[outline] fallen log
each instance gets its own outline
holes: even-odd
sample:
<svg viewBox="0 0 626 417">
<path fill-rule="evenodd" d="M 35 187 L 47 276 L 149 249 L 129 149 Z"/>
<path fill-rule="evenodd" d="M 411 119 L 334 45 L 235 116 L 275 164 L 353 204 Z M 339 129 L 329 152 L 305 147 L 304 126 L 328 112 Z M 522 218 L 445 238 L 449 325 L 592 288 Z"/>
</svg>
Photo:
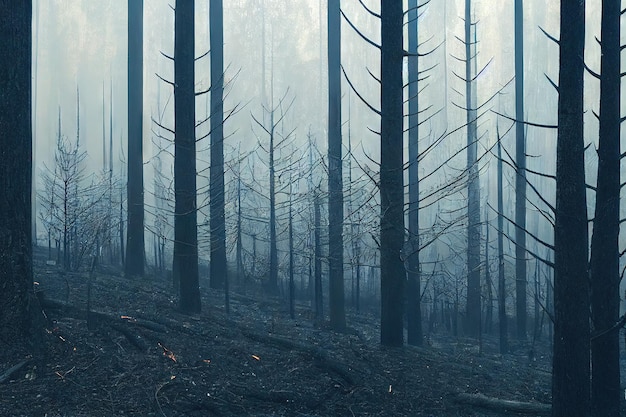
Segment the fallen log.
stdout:
<svg viewBox="0 0 626 417">
<path fill-rule="evenodd" d="M 1 375 L 0 376 L 0 384 L 10 380 L 12 376 L 16 373 L 28 363 L 31 361 L 27 359 L 22 361 L 15 365 L 10 368 Z"/>
<path fill-rule="evenodd" d="M 115 330 L 124 335 L 127 340 L 135 347 L 139 350 L 145 353 L 149 350 L 149 346 L 143 337 L 137 333 L 132 331 L 127 327 L 117 323 L 111 323 L 110 326 Z"/>
<path fill-rule="evenodd" d="M 551 413 L 551 405 L 542 403 L 532 402 L 524 402 L 491 397 L 481 394 L 459 393 L 456 398 L 456 401 L 460 403 L 485 408 L 503 413 L 534 414 L 547 415 Z"/>
<path fill-rule="evenodd" d="M 242 330 L 243 335 L 251 339 L 261 343 L 273 345 L 278 348 L 286 350 L 295 350 L 310 355 L 314 360 L 316 366 L 327 369 L 337 374 L 346 382 L 352 386 L 355 382 L 353 375 L 353 369 L 349 366 L 332 358 L 328 352 L 318 347 L 311 345 L 307 345 L 280 337 L 255 333 L 247 330 Z"/>
</svg>

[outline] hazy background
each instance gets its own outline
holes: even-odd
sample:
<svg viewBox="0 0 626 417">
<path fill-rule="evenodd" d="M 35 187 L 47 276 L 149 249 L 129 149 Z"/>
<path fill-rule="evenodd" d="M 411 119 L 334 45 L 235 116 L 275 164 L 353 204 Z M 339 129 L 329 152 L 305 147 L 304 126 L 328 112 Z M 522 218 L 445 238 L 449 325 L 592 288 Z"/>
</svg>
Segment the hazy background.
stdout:
<svg viewBox="0 0 626 417">
<path fill-rule="evenodd" d="M 37 170 L 52 163 L 60 108 L 63 136 L 76 137 L 77 88 L 80 92 L 80 122 L 81 148 L 88 152 L 88 168 L 95 173 L 103 169 L 102 138 L 114 137 L 113 159 L 115 175 L 124 176 L 125 168 L 127 112 L 127 4 L 119 0 L 34 0 L 34 123 Z M 225 123 L 225 160 L 234 161 L 238 152 L 252 151 L 267 139 L 251 119 L 251 114 L 262 120 L 262 103 L 280 99 L 289 89 L 289 98 L 295 97 L 294 105 L 286 118 L 285 129 L 295 133 L 284 155 L 304 154 L 309 133 L 324 156 L 326 152 L 326 0 L 224 0 L 224 48 L 227 89 L 225 111 L 240 105 L 240 110 Z M 465 112 L 452 104 L 464 105 L 464 85 L 453 73 L 464 74 L 463 64 L 454 57 L 464 57 L 464 48 L 456 37 L 463 37 L 463 0 L 431 0 L 419 18 L 421 53 L 437 48 L 431 55 L 420 59 L 420 69 L 435 66 L 421 86 L 420 107 L 433 106 L 421 118 L 432 117 L 420 127 L 421 149 L 446 132 L 451 132 L 465 123 Z M 154 176 L 154 159 L 159 149 L 151 120 L 161 114 L 164 125 L 173 127 L 173 89 L 158 79 L 156 74 L 173 81 L 173 63 L 159 53 L 173 55 L 174 0 L 144 0 L 144 185 L 150 189 Z M 485 108 L 514 116 L 514 84 L 503 87 L 514 76 L 513 1 L 473 1 L 475 19 L 478 23 L 478 69 L 494 59 L 478 79 L 478 104 L 501 91 Z M 556 125 L 557 95 L 545 75 L 558 83 L 558 47 L 541 33 L 539 26 L 558 38 L 559 2 L 525 1 L 525 101 L 527 121 Z M 354 154 L 363 169 L 376 173 L 379 150 L 378 136 L 370 130 L 379 131 L 379 119 L 343 83 L 344 144 L 349 130 Z M 366 70 L 379 75 L 379 51 L 364 42 L 344 21 L 342 27 L 342 62 L 353 84 L 373 106 L 379 107 L 379 86 Z M 527 128 L 528 168 L 552 174 L 555 168 L 556 129 Z M 445 259 L 449 269 L 461 273 L 465 261 L 450 254 L 449 245 L 464 253 L 465 229 L 461 223 L 422 254 L 422 261 Z M 429 206 L 421 213 L 420 226 L 427 233 L 460 213 L 445 214 L 466 205 L 463 191 Z M 600 52 L 594 37 L 599 37 L 600 1 L 587 1 L 587 66 L 599 72 Z M 465 145 L 466 140 L 464 128 L 449 136 L 421 164 L 420 173 L 424 176 Z M 379 43 L 379 23 L 362 9 L 357 0 L 343 0 L 342 9 L 363 33 Z M 598 111 L 599 81 L 586 75 L 586 142 L 597 143 L 598 124 L 591 111 Z M 503 134 L 512 123 L 489 112 L 479 121 L 479 156 L 496 142 L 496 123 Z M 423 195 L 438 188 L 464 168 L 467 160 L 463 151 L 442 170 L 421 185 Z M 481 158 L 481 199 L 496 206 L 495 157 Z M 196 55 L 201 55 L 208 50 L 208 0 L 196 2 Z M 553 241 L 550 226 L 529 204 L 528 229 L 548 241 Z M 196 83 L 198 91 L 210 86 L 210 55 L 196 62 Z M 505 211 L 512 216 L 514 196 L 512 169 L 505 167 Z M 353 177 L 366 196 L 375 193 L 373 184 L 353 162 Z M 529 174 L 529 178 L 547 199 L 554 201 L 554 183 Z M 266 175 L 267 167 L 260 162 L 265 154 L 256 152 L 243 169 L 255 169 L 254 176 Z M 592 146 L 587 153 L 588 181 L 595 184 L 596 156 Z M 199 171 L 205 167 L 208 160 L 208 138 L 198 144 Z M 197 97 L 196 119 L 205 119 L 208 95 Z M 505 147 L 514 155 L 514 128 L 502 139 Z M 171 157 L 161 152 L 161 173 L 171 172 Z M 374 222 L 377 212 L 376 197 L 365 208 Z M 495 221 L 495 213 L 486 208 L 480 217 Z M 197 137 L 207 134 L 208 123 L 197 130 Z M 372 10 L 379 10 L 378 1 L 366 0 Z M 589 193 L 589 216 L 593 215 L 593 194 Z M 201 175 L 198 186 L 207 192 L 206 182 Z M 153 204 L 152 194 L 146 193 L 146 204 Z M 369 256 L 373 256 L 376 247 L 368 240 L 371 246 Z M 529 199 L 539 201 L 529 188 Z M 227 170 L 227 180 L 235 177 Z M 112 115 L 112 132 L 108 124 Z"/>
</svg>

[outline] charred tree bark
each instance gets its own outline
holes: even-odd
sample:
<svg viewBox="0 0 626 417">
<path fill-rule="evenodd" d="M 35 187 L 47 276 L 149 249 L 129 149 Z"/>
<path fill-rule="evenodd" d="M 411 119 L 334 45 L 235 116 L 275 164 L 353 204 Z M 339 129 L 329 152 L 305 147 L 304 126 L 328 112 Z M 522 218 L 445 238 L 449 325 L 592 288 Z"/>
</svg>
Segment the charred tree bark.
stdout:
<svg viewBox="0 0 626 417">
<path fill-rule="evenodd" d="M 319 321 L 323 320 L 324 315 L 323 310 L 323 300 L 322 277 L 322 258 L 320 229 L 321 227 L 321 216 L 319 190 L 316 190 L 314 194 L 314 248 L 315 268 L 314 291 L 315 313 L 315 318 Z"/>
<path fill-rule="evenodd" d="M 0 5 L 3 15 L 0 21 L 0 32 L 3 38 L 0 44 L 0 145 L 0 184 L 2 191 L 0 195 L 0 339 L 19 350 L 29 351 L 35 329 L 29 313 L 34 307 L 30 300 L 33 289 L 31 219 L 32 153 L 31 78 L 32 32 L 32 1 L 1 0 Z"/>
<path fill-rule="evenodd" d="M 619 231 L 620 191 L 620 8 L 619 2 L 602 0 L 600 105 L 598 154 L 599 158 L 596 199 L 596 205 L 591 246 L 591 289 L 592 323 L 595 332 L 603 332 L 612 327 L 619 319 L 619 284 L 620 280 L 618 246 Z M 614 330 L 592 340 L 592 377 L 591 398 L 592 416 L 597 417 L 618 417 L 620 412 L 619 332 Z"/>
<path fill-rule="evenodd" d="M 227 271 L 226 252 L 225 219 L 224 155 L 223 150 L 223 87 L 224 81 L 223 48 L 223 5 L 222 0 L 210 0 L 210 39 L 211 61 L 211 90 L 210 94 L 211 108 L 211 147 L 210 156 L 211 160 L 210 171 L 210 240 L 211 244 L 210 255 L 210 287 L 216 289 L 224 289 Z"/>
<path fill-rule="evenodd" d="M 270 132 L 269 157 L 269 182 L 270 218 L 269 226 L 270 228 L 270 246 L 269 291 L 274 294 L 278 294 L 278 255 L 277 242 L 276 219 L 275 164 L 274 154 L 275 136 L 274 110 L 273 108 L 270 115 L 271 128 Z"/>
<path fill-rule="evenodd" d="M 346 328 L 344 289 L 343 246 L 343 220 L 344 204 L 342 173 L 342 142 L 341 121 L 342 117 L 341 94 L 341 31 L 340 0 L 328 0 L 328 87 L 329 91 L 328 116 L 328 154 L 329 168 L 328 181 L 329 201 L 328 205 L 329 215 L 329 303 L 330 323 L 332 328 L 337 331 L 342 331 Z"/>
<path fill-rule="evenodd" d="M 468 277 L 466 315 L 466 330 L 469 336 L 476 337 L 480 336 L 481 314 L 480 249 L 481 226 L 480 221 L 480 189 L 477 156 L 477 144 L 478 138 L 477 134 L 476 87 L 475 75 L 476 71 L 476 25 L 472 23 L 471 0 L 465 0 L 465 50 L 466 54 L 465 63 L 467 138 L 468 205 L 467 210 L 468 219 L 467 236 L 468 241 L 467 256 L 467 269 Z"/>
<path fill-rule="evenodd" d="M 504 254 L 503 235 L 504 231 L 503 224 L 503 172 L 500 135 L 498 130 L 497 139 L 497 167 L 498 189 L 498 244 L 498 310 L 499 332 L 499 344 L 500 354 L 508 353 L 508 327 L 506 311 L 506 290 L 504 264 Z"/>
<path fill-rule="evenodd" d="M 553 398 L 553 416 L 558 417 L 588 416 L 590 409 L 590 352 L 588 250 L 588 233 L 584 160 L 583 125 L 583 88 L 585 16 L 585 2 L 577 0 L 562 0 L 560 8 L 560 51 L 556 184 L 555 237 L 555 269 L 554 302 L 555 314 L 554 333 L 553 380 L 552 394 Z"/>
<path fill-rule="evenodd" d="M 291 319 L 295 319 L 295 292 L 294 269 L 294 247 L 293 224 L 293 212 L 292 189 L 292 183 L 291 172 L 290 175 L 289 204 L 288 241 L 289 239 L 289 310 Z"/>
<path fill-rule="evenodd" d="M 406 274 L 401 255 L 404 238 L 404 209 L 403 170 L 403 17 L 402 0 L 387 0 L 381 3 L 381 157 L 380 161 L 381 235 L 380 239 L 381 267 L 381 344 L 391 346 L 403 346 L 404 285 Z"/>
<path fill-rule="evenodd" d="M 408 132 L 409 164 L 408 169 L 409 181 L 409 203 L 408 226 L 409 239 L 407 261 L 407 342 L 411 345 L 421 345 L 423 341 L 421 313 L 421 283 L 419 255 L 419 178 L 418 163 L 419 149 L 418 142 L 419 138 L 418 125 L 419 121 L 418 80 L 419 76 L 418 59 L 418 0 L 408 0 L 408 48 L 410 53 L 415 54 L 408 57 L 408 121 L 409 125 Z"/>
<path fill-rule="evenodd" d="M 176 1 L 175 16 L 175 85 L 174 89 L 175 107 L 175 147 L 174 170 L 175 206 L 175 232 L 173 272 L 180 284 L 179 308 L 186 313 L 199 313 L 201 308 L 199 285 L 197 233 L 195 124 L 194 59 L 194 1 Z"/>
<path fill-rule="evenodd" d="M 523 15 L 523 0 L 515 0 L 515 92 L 516 130 L 516 163 L 517 167 L 516 182 L 515 216 L 516 226 L 515 232 L 516 252 L 516 305 L 517 337 L 522 340 L 526 338 L 527 330 L 527 313 L 526 309 L 527 301 L 526 292 L 527 276 L 526 253 L 526 149 L 524 118 L 524 70 Z"/>
<path fill-rule="evenodd" d="M 144 272 L 144 207 L 143 184 L 143 161 L 142 148 L 143 132 L 142 128 L 143 116 L 143 0 L 129 0 L 128 5 L 128 168 L 127 201 L 128 218 L 125 272 L 126 276 L 142 276 Z"/>
</svg>

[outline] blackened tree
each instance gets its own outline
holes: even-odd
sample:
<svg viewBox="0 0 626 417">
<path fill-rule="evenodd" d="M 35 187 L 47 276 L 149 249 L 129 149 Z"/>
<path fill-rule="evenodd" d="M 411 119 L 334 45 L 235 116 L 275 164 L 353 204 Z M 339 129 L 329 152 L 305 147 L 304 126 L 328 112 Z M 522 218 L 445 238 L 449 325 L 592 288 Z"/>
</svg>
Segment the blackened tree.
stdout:
<svg viewBox="0 0 626 417">
<path fill-rule="evenodd" d="M 329 301 L 330 323 L 333 329 L 339 331 L 344 330 L 346 326 L 345 316 L 343 250 L 343 202 L 344 204 L 342 173 L 342 142 L 341 121 L 342 117 L 341 94 L 341 27 L 340 0 L 328 0 L 328 83 L 329 93 L 328 116 L 328 158 L 329 164 L 328 183 L 329 201 L 328 205 L 329 215 Z"/>
<path fill-rule="evenodd" d="M 144 208 L 143 185 L 143 156 L 142 151 L 143 131 L 142 127 L 143 121 L 143 0 L 128 0 L 128 172 L 127 195 L 128 219 L 125 272 L 127 276 L 142 276 L 144 272 Z"/>
<path fill-rule="evenodd" d="M 189 313 L 200 313 L 201 305 L 199 285 L 197 233 L 196 186 L 196 151 L 195 130 L 194 49 L 195 45 L 194 36 L 194 1 L 177 1 L 175 9 L 175 49 L 174 54 L 175 76 L 174 90 L 175 106 L 175 146 L 174 169 L 175 207 L 175 222 L 174 263 L 173 272 L 180 284 L 180 293 L 179 306 L 182 311 Z"/>
<path fill-rule="evenodd" d="M 467 135 L 467 171 L 468 175 L 467 190 L 467 197 L 468 201 L 467 212 L 468 221 L 467 226 L 467 272 L 468 276 L 467 285 L 466 329 L 469 335 L 477 338 L 480 332 L 481 316 L 481 290 L 480 267 L 480 240 L 481 236 L 480 213 L 480 190 L 478 166 L 477 102 L 476 97 L 476 79 L 477 75 L 476 68 L 476 24 L 472 20 L 471 0 L 466 0 L 464 20 L 465 71 Z"/>
<path fill-rule="evenodd" d="M 35 310 L 35 304 L 30 302 L 33 288 L 31 219 L 32 153 L 31 91 L 32 17 L 32 1 L 1 0 L 0 5 L 3 15 L 0 21 L 0 31 L 2 38 L 0 45 L 0 139 L 0 185 L 2 189 L 0 196 L 0 280 L 2 289 L 0 293 L 0 339 L 19 348 L 28 348 L 34 329 L 31 312 Z"/>
<path fill-rule="evenodd" d="M 222 0 L 210 0 L 210 22 L 211 80 L 210 103 L 211 109 L 210 118 L 211 122 L 210 183 L 210 283 L 211 288 L 224 288 L 227 277 L 226 253 L 224 180 L 223 125 L 224 120 L 223 107 L 224 68 L 223 63 L 223 5 Z"/>
<path fill-rule="evenodd" d="M 516 254 L 516 311 L 517 335 L 519 339 L 526 339 L 526 285 L 527 277 L 526 266 L 526 176 L 526 147 L 524 119 L 524 71 L 523 12 L 523 0 L 515 0 L 515 22 L 514 26 L 515 38 L 515 90 L 516 146 L 516 163 L 517 167 L 516 174 L 515 220 L 516 226 L 515 232 Z"/>
<path fill-rule="evenodd" d="M 419 136 L 419 106 L 418 97 L 419 93 L 418 86 L 419 73 L 418 62 L 418 0 L 408 0 L 408 50 L 411 54 L 408 58 L 408 137 L 409 159 L 408 175 L 409 189 L 408 225 L 409 241 L 408 247 L 410 251 L 407 255 L 407 342 L 411 345 L 422 345 L 422 340 L 420 267 L 419 260 L 419 173 L 418 168 L 419 148 L 418 144 Z"/>
<path fill-rule="evenodd" d="M 558 129 L 557 138 L 556 179 L 554 310 L 554 325 L 552 407 L 552 416 L 557 417 L 587 416 L 590 408 L 590 353 L 588 247 L 588 225 L 586 199 L 583 132 L 583 87 L 585 20 L 585 2 L 576 0 L 561 0 L 560 11 Z"/>
<path fill-rule="evenodd" d="M 501 354 L 508 353 L 508 327 L 506 311 L 506 289 L 504 263 L 504 248 L 503 241 L 504 229 L 503 225 L 504 221 L 503 212 L 504 208 L 503 199 L 503 175 L 502 148 L 500 134 L 498 129 L 497 136 L 497 179 L 498 183 L 497 190 L 497 202 L 498 216 L 497 220 L 498 228 L 498 236 L 497 240 L 498 244 L 498 310 L 499 332 L 499 349 Z"/>
<path fill-rule="evenodd" d="M 598 169 L 596 199 L 596 204 L 591 245 L 591 299 L 592 323 L 596 334 L 591 343 L 592 355 L 592 377 L 591 398 L 592 416 L 615 417 L 620 416 L 620 377 L 619 354 L 619 332 L 613 326 L 619 319 L 619 254 L 620 169 L 620 2 L 603 0 L 602 5 L 601 42 L 601 58 Z"/>
<path fill-rule="evenodd" d="M 381 344 L 391 346 L 401 346 L 403 342 L 404 289 L 406 276 L 405 268 L 402 259 L 402 251 L 404 236 L 403 145 L 403 9 L 401 0 L 381 1 L 381 143 L 380 176 L 381 220 L 380 226 L 381 278 Z"/>
</svg>

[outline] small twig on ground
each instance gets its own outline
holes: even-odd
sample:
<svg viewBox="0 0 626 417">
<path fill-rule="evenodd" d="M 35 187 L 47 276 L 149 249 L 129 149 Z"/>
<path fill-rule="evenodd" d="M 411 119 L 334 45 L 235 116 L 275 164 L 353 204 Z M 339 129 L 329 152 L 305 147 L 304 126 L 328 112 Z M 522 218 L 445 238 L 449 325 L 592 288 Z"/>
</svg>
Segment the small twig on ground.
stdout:
<svg viewBox="0 0 626 417">
<path fill-rule="evenodd" d="M 167 416 L 162 409 L 158 396 L 159 392 L 172 381 L 174 380 L 172 379 L 170 379 L 170 380 L 164 383 L 160 384 L 155 392 L 154 397 L 159 410 L 161 414 L 165 417 L 167 417 Z"/>
</svg>

